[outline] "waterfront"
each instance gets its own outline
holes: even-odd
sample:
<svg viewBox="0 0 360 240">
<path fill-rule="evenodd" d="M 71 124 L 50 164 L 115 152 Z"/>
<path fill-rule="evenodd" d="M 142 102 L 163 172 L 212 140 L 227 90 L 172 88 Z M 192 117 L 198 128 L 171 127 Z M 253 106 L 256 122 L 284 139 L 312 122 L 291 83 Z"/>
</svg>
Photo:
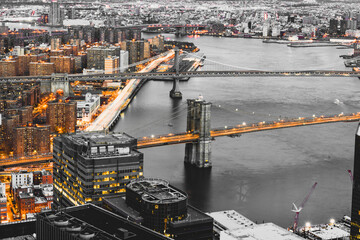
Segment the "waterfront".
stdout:
<svg viewBox="0 0 360 240">
<path fill-rule="evenodd" d="M 189 192 L 189 203 L 205 211 L 234 209 L 255 221 L 272 221 L 286 228 L 292 223 L 294 215 L 290 210 L 293 201 L 300 203 L 315 181 L 319 183 L 305 208 L 300 215 L 300 225 L 309 220 L 314 224 L 326 222 L 332 217 L 338 218 L 350 214 L 351 182 L 346 170 L 353 168 L 354 138 L 357 123 L 336 123 L 330 124 L 247 134 L 238 138 L 219 138 L 212 143 L 212 155 L 213 167 L 210 171 L 198 169 L 186 169 L 183 163 L 184 155 L 184 145 L 167 146 L 140 150 L 145 153 L 144 168 L 145 176 L 166 178 L 174 185 Z M 169 99 L 169 92 L 172 86 L 171 82 L 148 82 L 140 91 L 114 129 L 116 131 L 125 131 L 134 136 L 146 136 L 156 134 L 185 131 L 186 123 L 186 98 L 196 98 L 201 92 L 205 99 L 213 102 L 212 115 L 212 127 L 271 120 L 281 117 L 305 117 L 314 115 L 347 113 L 359 111 L 359 80 L 355 78 L 269 78 L 194 78 L 179 84 L 184 97 L 180 102 Z M 177 39 L 194 42 L 208 58 L 233 65 L 262 70 L 289 70 L 322 69 L 346 70 L 340 55 L 350 51 L 331 48 L 316 48 L 296 49 L 276 44 L 263 44 L 260 40 L 205 37 L 197 38 L 184 38 Z M 335 99 L 339 99 L 340 103 L 335 104 Z M 205 65 L 204 70 L 212 67 Z M 152 36 L 146 33 L 145 38 Z"/>
</svg>

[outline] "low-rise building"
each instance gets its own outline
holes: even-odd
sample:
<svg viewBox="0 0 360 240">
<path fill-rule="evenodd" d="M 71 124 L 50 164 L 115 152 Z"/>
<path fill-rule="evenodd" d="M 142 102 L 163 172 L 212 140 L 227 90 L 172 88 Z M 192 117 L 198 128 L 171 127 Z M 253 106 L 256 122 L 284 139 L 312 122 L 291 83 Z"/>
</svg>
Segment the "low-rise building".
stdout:
<svg viewBox="0 0 360 240">
<path fill-rule="evenodd" d="M 8 222 L 7 211 L 7 204 L 6 189 L 6 185 L 0 181 L 0 224 Z"/>
<path fill-rule="evenodd" d="M 86 121 L 86 122 L 90 121 L 92 117 L 96 112 L 100 106 L 100 96 L 96 95 L 92 95 L 91 93 L 87 93 L 85 96 L 85 101 L 78 101 L 77 104 L 77 119 L 82 121 Z"/>
</svg>

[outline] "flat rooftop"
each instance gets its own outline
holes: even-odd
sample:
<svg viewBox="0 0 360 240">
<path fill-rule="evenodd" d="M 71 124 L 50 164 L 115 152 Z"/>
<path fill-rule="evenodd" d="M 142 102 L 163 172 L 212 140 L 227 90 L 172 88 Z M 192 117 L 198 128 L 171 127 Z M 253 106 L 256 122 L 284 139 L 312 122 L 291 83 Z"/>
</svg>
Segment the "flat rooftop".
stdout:
<svg viewBox="0 0 360 240">
<path fill-rule="evenodd" d="M 282 240 L 305 240 L 303 238 L 278 226 L 273 223 L 263 223 L 265 224 L 253 225 L 248 227 L 242 228 L 232 231 L 224 231 L 220 232 L 220 239 L 231 240 L 267 240 L 271 239 Z"/>
<path fill-rule="evenodd" d="M 226 230 L 234 230 L 250 226 L 255 225 L 255 223 L 239 213 L 234 210 L 228 210 L 224 211 L 221 211 L 209 213 L 207 214 L 212 217 L 220 227 Z"/>
<path fill-rule="evenodd" d="M 350 233 L 341 229 L 335 225 L 336 226 L 322 225 L 324 226 L 312 227 L 309 231 L 309 233 L 314 236 L 317 237 L 322 240 L 341 239 L 346 237 L 350 237 Z"/>
<path fill-rule="evenodd" d="M 83 132 L 75 134 L 67 135 L 65 137 L 79 144 L 83 144 L 98 145 L 108 145 L 123 144 L 130 143 L 135 139 L 129 135 L 125 133 L 114 133 L 106 134 L 103 132 L 99 131 L 97 132 Z"/>
</svg>

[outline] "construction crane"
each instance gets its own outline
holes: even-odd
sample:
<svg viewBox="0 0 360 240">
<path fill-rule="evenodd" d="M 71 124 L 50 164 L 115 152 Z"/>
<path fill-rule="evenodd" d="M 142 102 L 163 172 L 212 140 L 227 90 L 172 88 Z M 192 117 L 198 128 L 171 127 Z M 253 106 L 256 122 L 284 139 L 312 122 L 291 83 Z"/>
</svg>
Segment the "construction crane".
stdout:
<svg viewBox="0 0 360 240">
<path fill-rule="evenodd" d="M 353 184 L 353 178 L 352 171 L 351 170 L 347 170 L 350 176 L 351 181 Z"/>
<path fill-rule="evenodd" d="M 294 224 L 293 229 L 294 233 L 297 229 L 298 222 L 299 218 L 299 214 L 300 212 L 304 207 L 304 206 L 310 197 L 310 196 L 314 190 L 317 184 L 317 182 L 315 182 L 310 191 L 298 207 L 293 202 L 294 209 L 291 210 L 294 212 L 295 212 Z"/>
</svg>

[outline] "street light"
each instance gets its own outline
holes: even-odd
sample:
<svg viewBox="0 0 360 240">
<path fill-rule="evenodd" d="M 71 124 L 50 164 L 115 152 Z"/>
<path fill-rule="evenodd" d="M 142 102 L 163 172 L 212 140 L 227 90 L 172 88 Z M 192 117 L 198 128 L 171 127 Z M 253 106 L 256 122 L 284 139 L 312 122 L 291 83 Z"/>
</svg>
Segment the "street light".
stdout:
<svg viewBox="0 0 360 240">
<path fill-rule="evenodd" d="M 329 225 L 331 226 L 335 224 L 335 219 L 331 218 L 330 220 L 330 224 Z"/>
</svg>

